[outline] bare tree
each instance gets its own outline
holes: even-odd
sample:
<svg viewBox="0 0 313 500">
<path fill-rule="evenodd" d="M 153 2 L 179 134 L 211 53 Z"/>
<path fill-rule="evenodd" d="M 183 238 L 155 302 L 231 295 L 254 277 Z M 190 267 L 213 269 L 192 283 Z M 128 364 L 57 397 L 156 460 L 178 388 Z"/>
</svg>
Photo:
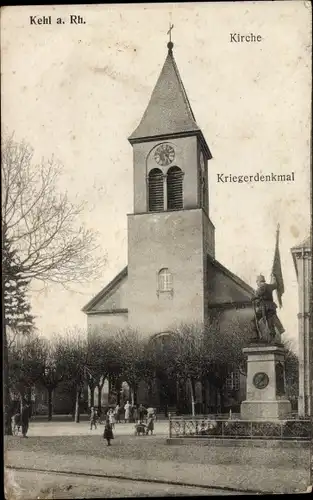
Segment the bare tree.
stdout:
<svg viewBox="0 0 313 500">
<path fill-rule="evenodd" d="M 67 373 L 67 368 L 61 355 L 62 352 L 59 348 L 59 344 L 60 340 L 54 340 L 42 339 L 42 347 L 40 356 L 41 360 L 41 368 L 39 381 L 41 386 L 42 386 L 47 390 L 48 396 L 48 421 L 52 421 L 53 407 L 52 400 L 54 391 L 64 379 Z"/>
<path fill-rule="evenodd" d="M 62 167 L 54 158 L 43 160 L 38 164 L 34 161 L 34 151 L 28 143 L 15 141 L 13 135 L 2 136 L 2 167 L 1 172 L 2 188 L 2 249 L 5 249 L 8 255 L 15 255 L 18 260 L 18 277 L 21 283 L 29 285 L 33 279 L 43 283 L 53 282 L 66 285 L 72 282 L 81 283 L 95 279 L 99 274 L 105 262 L 105 257 L 98 252 L 97 235 L 83 226 L 79 220 L 84 208 L 84 204 L 76 204 L 71 202 L 66 192 L 60 192 L 59 187 Z M 4 291 L 6 284 L 12 278 L 8 272 L 2 279 L 4 370 L 5 434 L 11 434 L 10 401 L 6 321 L 6 306 L 11 301 L 5 300 Z"/>
<path fill-rule="evenodd" d="M 86 371 L 88 355 L 87 339 L 87 335 L 84 330 L 76 329 L 72 330 L 68 330 L 64 336 L 60 336 L 57 340 L 56 351 L 56 356 L 58 359 L 59 369 L 64 373 L 63 380 L 65 380 L 68 390 L 75 394 L 74 415 L 74 419 L 77 424 L 80 420 L 80 401 L 86 379 Z"/>
<path fill-rule="evenodd" d="M 205 361 L 208 368 L 207 375 L 211 382 L 216 388 L 220 396 L 221 411 L 223 410 L 224 402 L 224 394 L 226 378 L 233 371 L 238 370 L 242 370 L 245 365 L 245 357 L 243 353 L 243 349 L 246 345 L 252 334 L 252 325 L 250 319 L 244 321 L 237 315 L 232 312 L 228 319 L 223 322 L 222 312 L 218 311 L 212 314 L 210 323 L 206 325 L 205 346 L 204 352 L 206 359 Z"/>
<path fill-rule="evenodd" d="M 248 326 L 244 327 L 234 314 L 225 324 L 221 319 L 221 315 L 217 313 L 212 315 L 211 319 L 205 326 L 200 323 L 182 324 L 171 332 L 163 348 L 163 362 L 167 373 L 170 378 L 177 377 L 178 386 L 189 387 L 192 416 L 196 414 L 195 395 L 196 383 L 201 381 L 203 406 L 205 407 L 206 393 L 205 389 L 207 379 L 214 385 L 220 396 L 221 405 L 223 409 L 225 382 L 227 377 L 231 372 L 241 368 L 244 364 L 245 359 L 242 350 L 245 346 L 250 332 Z"/>
<path fill-rule="evenodd" d="M 111 339 L 103 335 L 99 332 L 93 332 L 88 335 L 87 349 L 86 378 L 90 393 L 90 406 L 95 406 L 94 396 L 95 388 L 98 388 L 98 397 L 97 406 L 101 412 L 101 396 L 104 383 L 111 373 L 111 365 L 113 361 L 113 357 L 114 353 L 112 348 L 113 344 Z"/>
<path fill-rule="evenodd" d="M 194 417 L 195 413 L 195 385 L 197 381 L 202 381 L 203 376 L 207 369 L 205 355 L 205 328 L 200 324 L 195 323 L 193 324 L 182 324 L 172 332 L 168 339 L 165 352 L 167 368 L 171 377 L 177 377 L 180 384 L 189 385 L 191 400 L 191 412 Z"/>
<path fill-rule="evenodd" d="M 29 395 L 33 386 L 40 380 L 42 363 L 42 351 L 43 343 L 41 339 L 35 335 L 29 335 L 27 336 L 21 336 L 10 344 L 8 355 L 9 359 L 9 375 L 10 387 L 13 392 L 19 396 L 21 409 L 23 406 L 25 399 L 29 399 Z"/>
<path fill-rule="evenodd" d="M 67 284 L 71 282 L 84 282 L 95 279 L 99 274 L 99 269 L 104 263 L 103 257 L 96 256 L 98 248 L 94 231 L 86 229 L 80 222 L 80 216 L 85 208 L 84 204 L 75 204 L 71 202 L 66 192 L 59 192 L 59 182 L 62 171 L 62 166 L 53 157 L 38 164 L 34 163 L 34 152 L 30 145 L 22 142 L 16 142 L 12 136 L 3 136 L 2 141 L 2 235 L 4 242 L 9 241 L 12 249 L 18 252 L 20 264 L 24 279 Z"/>
<path fill-rule="evenodd" d="M 146 379 L 147 361 L 146 350 L 145 348 L 146 344 L 137 331 L 128 328 L 126 329 L 122 329 L 118 331 L 114 338 L 114 342 L 116 355 L 119 361 L 121 376 L 128 384 L 130 388 L 132 405 L 135 405 L 137 400 L 137 392 L 138 386 L 141 381 Z"/>
</svg>

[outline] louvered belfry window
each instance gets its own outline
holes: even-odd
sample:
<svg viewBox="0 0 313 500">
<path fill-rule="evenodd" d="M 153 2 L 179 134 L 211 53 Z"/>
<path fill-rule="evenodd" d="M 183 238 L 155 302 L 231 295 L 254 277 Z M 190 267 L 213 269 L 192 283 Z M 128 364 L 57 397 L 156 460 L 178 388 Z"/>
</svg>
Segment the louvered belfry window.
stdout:
<svg viewBox="0 0 313 500">
<path fill-rule="evenodd" d="M 149 174 L 149 211 L 164 211 L 164 193 L 163 174 L 161 170 L 157 169 L 152 169 Z"/>
<path fill-rule="evenodd" d="M 170 168 L 167 173 L 167 206 L 168 210 L 179 210 L 183 209 L 183 173 L 179 167 L 175 166 Z"/>
</svg>

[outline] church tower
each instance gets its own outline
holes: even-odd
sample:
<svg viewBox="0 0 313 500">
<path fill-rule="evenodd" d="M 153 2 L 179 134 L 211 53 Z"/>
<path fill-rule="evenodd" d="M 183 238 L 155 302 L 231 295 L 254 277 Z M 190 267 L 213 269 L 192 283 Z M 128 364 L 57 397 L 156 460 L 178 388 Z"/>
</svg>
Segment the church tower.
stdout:
<svg viewBox="0 0 313 500">
<path fill-rule="evenodd" d="M 130 326 L 147 335 L 165 332 L 183 323 L 203 322 L 207 319 L 208 299 L 207 256 L 215 257 L 214 227 L 209 217 L 208 162 L 212 156 L 201 130 L 197 124 L 176 64 L 173 53 L 173 43 L 169 41 L 167 57 L 145 112 L 138 126 L 128 139 L 133 148 L 134 188 L 134 202 L 133 213 L 128 215 L 128 321 Z"/>
</svg>

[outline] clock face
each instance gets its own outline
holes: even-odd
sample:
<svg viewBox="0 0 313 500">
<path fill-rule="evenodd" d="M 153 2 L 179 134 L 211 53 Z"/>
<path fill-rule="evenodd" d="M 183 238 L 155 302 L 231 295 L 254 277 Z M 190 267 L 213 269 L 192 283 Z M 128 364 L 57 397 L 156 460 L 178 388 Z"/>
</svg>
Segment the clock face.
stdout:
<svg viewBox="0 0 313 500">
<path fill-rule="evenodd" d="M 269 382 L 269 378 L 267 374 L 264 372 L 258 372 L 260 373 L 256 373 L 253 378 L 253 383 L 257 389 L 262 389 L 266 388 Z"/>
<path fill-rule="evenodd" d="M 168 144 L 161 144 L 161 145 L 157 147 L 156 152 L 155 150 L 154 158 L 157 163 L 162 166 L 167 166 L 172 163 L 175 157 L 175 153 L 173 147 Z"/>
<path fill-rule="evenodd" d="M 202 171 L 204 171 L 204 168 L 205 166 L 203 153 L 201 151 L 200 156 L 200 166 Z"/>
</svg>

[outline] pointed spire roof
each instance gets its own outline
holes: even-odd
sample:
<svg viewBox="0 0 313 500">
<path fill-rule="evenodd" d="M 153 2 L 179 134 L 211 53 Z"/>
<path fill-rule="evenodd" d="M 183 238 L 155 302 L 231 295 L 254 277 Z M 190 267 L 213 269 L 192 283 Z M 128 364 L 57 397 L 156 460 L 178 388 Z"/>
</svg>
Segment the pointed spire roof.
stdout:
<svg viewBox="0 0 313 500">
<path fill-rule="evenodd" d="M 129 138 L 130 143 L 142 139 L 159 136 L 166 136 L 175 134 L 198 133 L 202 134 L 197 124 L 174 58 L 173 51 L 173 42 L 168 42 L 168 53 L 160 75 L 153 91 L 148 105 L 140 123 Z"/>
</svg>

